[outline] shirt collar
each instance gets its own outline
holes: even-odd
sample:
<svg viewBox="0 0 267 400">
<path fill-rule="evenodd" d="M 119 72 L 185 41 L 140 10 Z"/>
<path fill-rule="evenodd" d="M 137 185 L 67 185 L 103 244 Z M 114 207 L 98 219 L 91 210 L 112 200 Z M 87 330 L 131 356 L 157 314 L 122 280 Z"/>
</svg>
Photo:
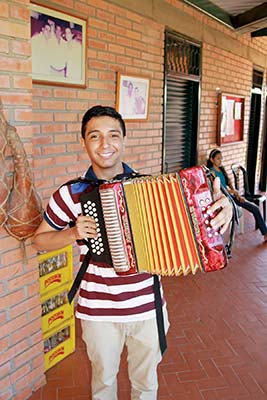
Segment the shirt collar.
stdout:
<svg viewBox="0 0 267 400">
<path fill-rule="evenodd" d="M 116 179 L 120 180 L 127 175 L 131 175 L 130 174 L 135 172 L 134 170 L 125 163 L 123 162 L 122 164 L 124 172 L 121 174 L 119 174 L 113 178 Z M 91 165 L 88 170 L 86 172 L 84 176 L 85 178 L 90 180 L 97 181 L 99 180 L 95 174 Z"/>
</svg>

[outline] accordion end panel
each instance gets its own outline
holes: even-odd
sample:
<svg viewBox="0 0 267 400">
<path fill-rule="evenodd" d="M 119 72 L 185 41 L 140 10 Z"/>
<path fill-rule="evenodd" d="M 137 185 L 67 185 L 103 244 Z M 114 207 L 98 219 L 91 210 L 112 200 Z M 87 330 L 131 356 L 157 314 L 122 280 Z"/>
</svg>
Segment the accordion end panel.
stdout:
<svg viewBox="0 0 267 400">
<path fill-rule="evenodd" d="M 198 166 L 179 171 L 179 173 L 182 183 L 186 200 L 187 206 L 189 210 L 197 241 L 205 272 L 219 270 L 225 267 L 228 263 L 225 249 L 223 239 L 219 232 L 213 229 L 210 224 L 211 217 L 206 212 L 213 202 L 212 196 L 207 179 L 206 175 L 202 167 Z"/>
</svg>

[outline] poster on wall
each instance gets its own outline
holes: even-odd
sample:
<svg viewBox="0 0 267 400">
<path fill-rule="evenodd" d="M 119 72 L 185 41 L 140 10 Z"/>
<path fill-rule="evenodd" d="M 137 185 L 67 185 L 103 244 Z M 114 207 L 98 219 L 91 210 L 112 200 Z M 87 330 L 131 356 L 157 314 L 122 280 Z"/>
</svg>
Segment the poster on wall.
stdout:
<svg viewBox="0 0 267 400">
<path fill-rule="evenodd" d="M 150 79 L 145 77 L 140 76 L 136 76 L 118 73 L 117 80 L 117 86 L 116 107 L 117 111 L 121 114 L 124 119 L 130 121 L 147 120 L 148 118 L 149 95 L 150 85 Z"/>
<path fill-rule="evenodd" d="M 218 145 L 226 144 L 227 143 L 238 142 L 243 140 L 244 118 L 244 97 L 236 95 L 230 94 L 221 93 L 219 98 L 218 111 L 218 130 L 217 135 L 218 141 Z"/>
<path fill-rule="evenodd" d="M 85 87 L 86 83 L 86 68 L 85 64 L 86 56 L 86 20 L 59 11 L 54 9 L 42 6 L 36 3 L 30 3 L 31 30 L 32 64 L 32 78 L 35 83 L 54 85 L 80 87 Z"/>
</svg>

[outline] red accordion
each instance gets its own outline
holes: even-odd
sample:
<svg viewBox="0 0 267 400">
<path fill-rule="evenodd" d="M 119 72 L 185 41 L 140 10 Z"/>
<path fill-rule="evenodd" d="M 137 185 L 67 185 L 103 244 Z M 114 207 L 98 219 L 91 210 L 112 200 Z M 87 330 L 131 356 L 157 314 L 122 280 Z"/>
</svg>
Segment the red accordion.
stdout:
<svg viewBox="0 0 267 400">
<path fill-rule="evenodd" d="M 168 276 L 194 274 L 199 270 L 207 272 L 221 269 L 227 265 L 227 258 L 222 237 L 219 232 L 214 230 L 210 224 L 211 217 L 207 212 L 213 201 L 208 181 L 204 169 L 199 166 L 183 170 L 178 173 L 145 177 L 137 177 L 120 181 L 111 181 L 92 188 L 89 193 L 84 193 L 80 198 L 84 215 L 88 215 L 95 218 L 98 234 L 97 238 L 88 240 L 93 261 L 113 266 L 118 274 L 129 274 L 141 272 Z"/>
</svg>

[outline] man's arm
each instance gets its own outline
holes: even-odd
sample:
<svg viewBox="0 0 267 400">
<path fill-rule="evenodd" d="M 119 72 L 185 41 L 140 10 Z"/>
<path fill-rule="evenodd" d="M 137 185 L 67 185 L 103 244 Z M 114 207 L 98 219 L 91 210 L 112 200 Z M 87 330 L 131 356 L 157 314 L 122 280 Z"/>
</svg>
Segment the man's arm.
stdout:
<svg viewBox="0 0 267 400">
<path fill-rule="evenodd" d="M 78 216 L 75 226 L 58 231 L 51 226 L 44 220 L 42 222 L 35 232 L 33 239 L 33 244 L 36 249 L 40 251 L 50 251 L 59 249 L 73 243 L 77 240 L 85 238 L 93 238 L 97 236 L 95 222 L 93 218 L 86 216 Z"/>
</svg>

